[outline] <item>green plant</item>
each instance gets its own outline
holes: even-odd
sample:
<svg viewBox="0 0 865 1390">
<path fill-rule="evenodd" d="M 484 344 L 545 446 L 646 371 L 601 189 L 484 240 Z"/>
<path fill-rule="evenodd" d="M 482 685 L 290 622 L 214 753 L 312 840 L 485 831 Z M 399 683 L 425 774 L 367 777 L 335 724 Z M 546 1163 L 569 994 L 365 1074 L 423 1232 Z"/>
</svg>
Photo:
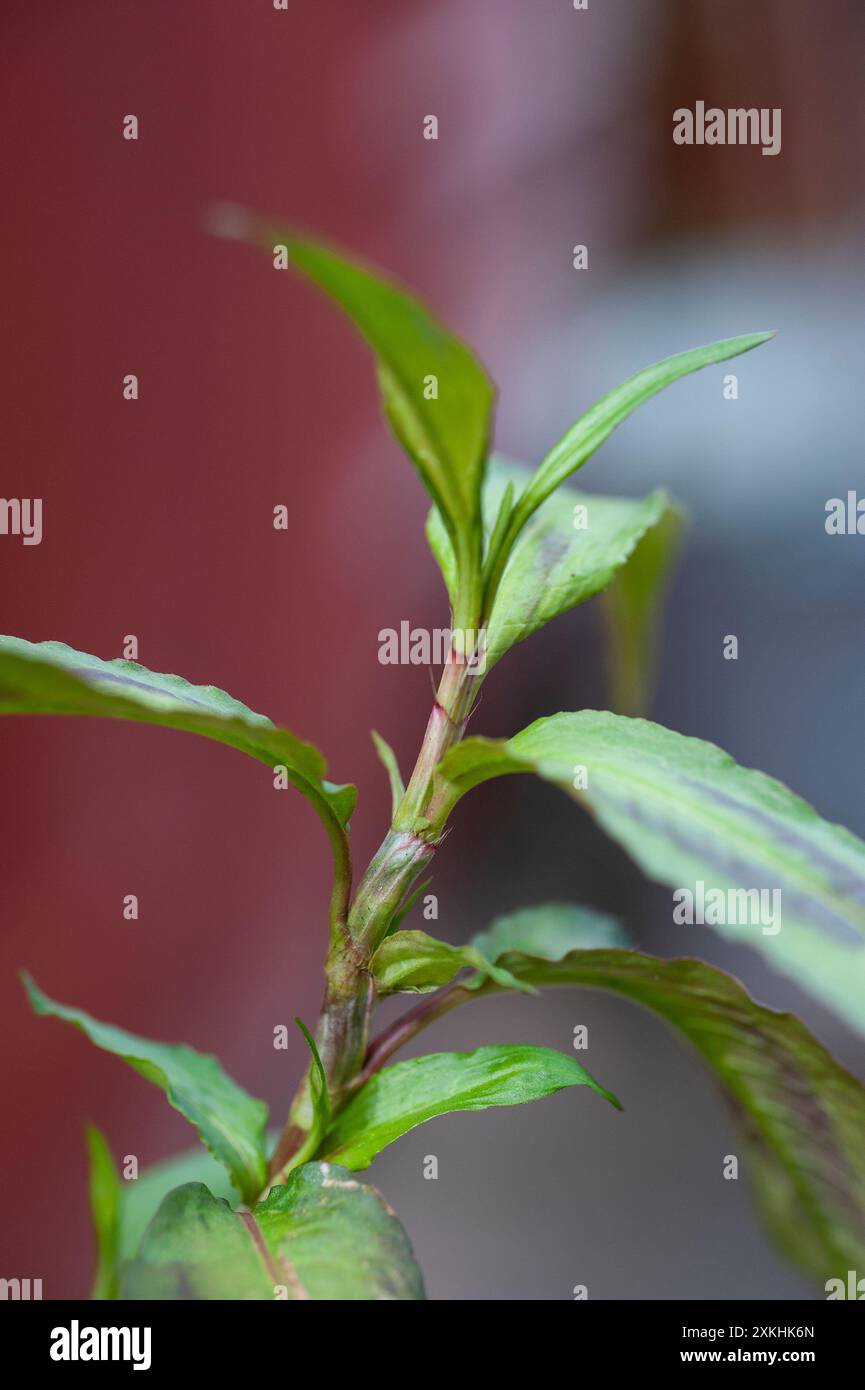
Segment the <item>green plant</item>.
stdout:
<svg viewBox="0 0 865 1390">
<path fill-rule="evenodd" d="M 247 222 L 242 233 L 306 275 L 344 307 L 372 348 L 388 419 L 433 500 L 427 534 L 450 596 L 452 638 L 423 742 L 406 786 L 390 746 L 374 735 L 393 790 L 393 822 L 353 893 L 349 828 L 356 790 L 329 781 L 317 750 L 217 689 L 76 652 L 61 644 L 0 638 L 0 711 L 101 716 L 159 724 L 223 742 L 278 770 L 311 802 L 329 837 L 333 860 L 325 997 L 314 1037 L 302 1026 L 311 1056 L 280 1135 L 268 1140 L 266 1108 L 228 1077 L 215 1059 L 182 1046 L 148 1042 L 54 1002 L 26 980 L 35 1012 L 66 1020 L 159 1086 L 194 1126 L 204 1148 L 121 1184 L 103 1137 L 88 1130 L 99 1263 L 94 1296 L 106 1298 L 421 1298 L 423 1283 L 400 1225 L 372 1188 L 352 1176 L 407 1130 L 442 1113 L 525 1102 L 581 1085 L 619 1104 L 571 1055 L 514 1043 L 390 1062 L 400 1047 L 452 1009 L 501 991 L 577 984 L 621 994 L 659 1014 L 698 1051 L 730 1098 L 744 1128 L 749 1173 L 770 1228 L 792 1256 L 820 1281 L 865 1266 L 865 1093 L 795 1018 L 759 1007 L 733 979 L 696 959 L 662 961 L 629 949 L 619 926 L 587 908 L 550 903 L 500 919 L 466 946 L 450 945 L 403 925 L 459 799 L 487 778 L 532 771 L 580 802 L 654 880 L 718 903 L 768 884 L 785 896 L 784 933 L 717 919 L 718 928 L 751 944 L 860 1031 L 865 1027 L 865 847 L 766 775 L 739 767 L 718 748 L 626 714 L 585 710 L 542 718 L 507 741 L 464 736 L 483 681 L 508 649 L 572 606 L 605 590 L 619 708 L 638 709 L 648 688 L 656 613 L 678 534 L 678 512 L 661 491 L 637 501 L 572 492 L 565 482 L 636 407 L 687 373 L 749 351 L 772 335 L 750 334 L 672 357 L 640 372 L 592 406 L 532 472 L 488 455 L 494 387 L 469 350 L 393 284 L 322 247 Z M 371 1029 L 376 1003 L 396 991 L 420 996 L 414 1006 L 376 1036 Z"/>
</svg>

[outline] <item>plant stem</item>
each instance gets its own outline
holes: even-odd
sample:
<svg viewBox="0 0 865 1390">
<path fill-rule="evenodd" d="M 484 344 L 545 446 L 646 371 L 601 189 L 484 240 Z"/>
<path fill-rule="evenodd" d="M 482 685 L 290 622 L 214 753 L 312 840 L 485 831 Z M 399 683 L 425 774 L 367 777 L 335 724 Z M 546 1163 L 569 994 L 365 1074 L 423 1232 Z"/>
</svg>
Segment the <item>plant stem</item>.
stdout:
<svg viewBox="0 0 865 1390">
<path fill-rule="evenodd" d="M 460 741 L 483 678 L 483 672 L 473 669 L 471 662 L 460 658 L 452 649 L 442 675 L 417 761 L 402 801 L 394 817 L 394 828 L 408 829 L 416 826 L 423 817 L 429 801 L 434 770 L 448 749 Z"/>
<path fill-rule="evenodd" d="M 425 815 L 432 796 L 434 770 L 446 751 L 461 739 L 484 673 L 473 664 L 474 653 L 459 653 L 452 647 L 445 665 L 416 765 L 391 827 L 363 876 L 346 917 L 345 910 L 347 885 L 344 873 L 335 889 L 331 915 L 331 944 L 326 965 L 327 987 L 316 1031 L 316 1043 L 327 1079 L 332 1110 L 335 1115 L 369 1068 L 368 1041 L 370 1019 L 375 1000 L 375 986 L 369 964 L 407 894 L 432 859 L 445 827 L 431 824 Z M 309 1157 L 307 1141 L 313 1122 L 309 1069 L 297 1091 L 270 1166 L 270 1183 L 283 1180 L 292 1167 Z M 379 1066 L 400 1043 L 395 1041 L 382 1055 Z"/>
<path fill-rule="evenodd" d="M 325 1073 L 331 1105 L 335 1114 L 344 1098 L 346 1088 L 363 1064 L 374 997 L 374 982 L 362 959 L 349 945 L 342 949 L 332 946 L 326 968 L 327 985 L 316 1031 L 316 1044 Z M 306 1070 L 292 1102 L 288 1119 L 270 1163 L 269 1177 L 271 1182 L 284 1180 L 291 1168 L 312 1155 L 306 1152 L 305 1147 L 314 1119 L 310 1087 L 310 1069 Z"/>
<path fill-rule="evenodd" d="M 367 964 L 387 931 L 393 918 L 413 884 L 430 863 L 437 844 L 410 830 L 390 829 L 363 877 L 349 913 L 347 930 L 350 946 Z"/>
</svg>

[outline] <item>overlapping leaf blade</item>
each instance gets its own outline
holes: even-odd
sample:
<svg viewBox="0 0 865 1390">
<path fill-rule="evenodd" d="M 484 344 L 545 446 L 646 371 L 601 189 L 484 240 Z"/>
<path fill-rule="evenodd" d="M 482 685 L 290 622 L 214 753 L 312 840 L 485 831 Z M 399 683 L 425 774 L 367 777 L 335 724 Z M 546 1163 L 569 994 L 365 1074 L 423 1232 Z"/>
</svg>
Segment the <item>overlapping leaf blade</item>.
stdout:
<svg viewBox="0 0 865 1390">
<path fill-rule="evenodd" d="M 45 996 L 28 976 L 24 981 L 34 1012 L 74 1024 L 97 1046 L 127 1061 L 136 1071 L 163 1090 L 170 1104 L 193 1124 L 203 1143 L 226 1168 L 232 1181 L 245 1200 L 253 1198 L 264 1188 L 266 1177 L 265 1137 L 267 1106 L 249 1095 L 226 1073 L 214 1057 L 196 1052 L 187 1046 L 152 1042 L 96 1020 L 83 1011 L 60 1004 Z"/>
<path fill-rule="evenodd" d="M 281 1283 L 262 1256 L 258 1243 L 242 1218 L 227 1203 L 215 1198 L 203 1184 L 191 1182 L 167 1194 L 145 1230 L 137 1256 L 120 1271 L 120 1298 L 125 1300 L 142 1301 L 228 1300 L 239 1301 L 273 1300 L 275 1284 Z"/>
<path fill-rule="evenodd" d="M 286 1269 L 296 1297 L 315 1299 L 413 1301 L 425 1298 L 423 1282 L 408 1239 L 399 1221 L 374 1186 L 357 1180 L 345 1167 L 320 1162 L 306 1164 L 290 1173 L 285 1186 L 273 1188 L 265 1201 L 256 1207 L 254 1215 L 277 1270 Z"/>
<path fill-rule="evenodd" d="M 127 1299 L 336 1300 L 416 1300 L 424 1298 L 423 1283 L 404 1230 L 375 1189 L 355 1179 L 347 1170 L 324 1163 L 309 1163 L 291 1172 L 285 1185 L 276 1187 L 251 1213 L 236 1213 L 199 1183 L 190 1183 L 169 1192 L 144 1234 L 137 1257 L 122 1273 L 121 1296 Z"/>
<path fill-rule="evenodd" d="M 518 1044 L 484 1046 L 470 1053 L 435 1053 L 394 1064 L 372 1077 L 338 1117 L 324 1145 L 327 1157 L 352 1169 L 364 1169 L 383 1148 L 418 1125 L 445 1113 L 519 1104 L 547 1096 L 566 1087 L 586 1085 L 620 1109 L 617 1098 L 600 1086 L 575 1059 L 547 1048 Z"/>
<path fill-rule="evenodd" d="M 532 517 L 518 539 L 500 581 L 486 628 L 486 665 L 488 670 L 511 648 L 553 619 L 609 586 L 647 533 L 662 526 L 672 507 L 664 491 L 656 491 L 644 499 L 612 498 L 562 488 Z M 484 513 L 488 531 L 493 526 L 507 488 L 524 488 L 532 476 L 529 470 L 497 457 L 492 460 L 484 488 Z M 427 537 L 447 583 L 452 605 L 456 603 L 457 571 L 450 539 L 435 509 L 427 520 Z"/>
<path fill-rule="evenodd" d="M 556 784 L 588 808 L 611 837 L 620 843 L 652 879 L 704 898 L 717 890 L 730 904 L 725 920 L 710 923 L 716 931 L 760 949 L 774 967 L 836 1009 L 853 1026 L 865 1032 L 865 845 L 845 829 L 822 820 L 816 812 L 781 783 L 757 771 L 743 768 L 715 745 L 678 734 L 649 722 L 590 710 L 541 719 L 509 741 L 470 739 L 449 752 L 440 768 L 441 785 L 449 788 L 452 802 L 478 782 L 509 772 L 531 771 Z M 764 903 L 774 910 L 771 892 L 780 891 L 780 923 L 762 919 Z M 573 776 L 576 768 L 586 768 L 587 786 L 582 786 L 583 775 Z M 681 926 L 692 938 L 700 926 Z"/>
<path fill-rule="evenodd" d="M 241 1203 L 241 1194 L 232 1183 L 224 1167 L 203 1147 L 199 1145 L 144 1169 L 135 1180 L 123 1181 L 121 1193 L 119 1250 L 121 1261 L 130 1260 L 137 1251 L 144 1232 L 164 1198 L 175 1188 L 190 1183 L 203 1183 L 215 1198 L 228 1202 L 234 1208 Z"/>
<path fill-rule="evenodd" d="M 90 1167 L 91 1212 L 97 1241 L 96 1273 L 92 1297 L 96 1299 L 117 1299 L 120 1272 L 124 1264 L 135 1256 L 144 1232 L 164 1198 L 175 1188 L 192 1182 L 205 1184 L 213 1196 L 235 1207 L 241 1202 L 240 1193 L 233 1186 L 223 1166 L 201 1145 L 121 1179 L 106 1139 L 97 1128 L 89 1126 L 87 1132 Z"/>
</svg>

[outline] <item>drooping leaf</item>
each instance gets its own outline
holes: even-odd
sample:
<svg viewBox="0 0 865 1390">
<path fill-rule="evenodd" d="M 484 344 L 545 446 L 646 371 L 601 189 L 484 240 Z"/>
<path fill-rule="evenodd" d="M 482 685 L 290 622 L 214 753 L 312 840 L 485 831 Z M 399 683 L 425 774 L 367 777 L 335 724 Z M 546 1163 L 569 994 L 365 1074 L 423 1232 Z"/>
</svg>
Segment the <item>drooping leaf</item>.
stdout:
<svg viewBox="0 0 865 1390">
<path fill-rule="evenodd" d="M 480 550 L 480 495 L 495 391 L 491 380 L 466 345 L 447 331 L 416 298 L 377 272 L 323 245 L 266 226 L 255 233 L 269 251 L 276 245 L 285 246 L 290 263 L 338 303 L 349 316 L 377 357 L 379 383 L 387 416 L 396 437 L 415 464 L 428 491 L 443 518 L 457 555 L 464 585 L 479 580 Z"/>
<path fill-rule="evenodd" d="M 325 1143 L 327 1157 L 352 1169 L 366 1168 L 381 1150 L 411 1129 L 437 1116 L 457 1111 L 472 1111 L 536 1100 L 567 1087 L 586 1085 L 620 1109 L 618 1099 L 599 1085 L 574 1058 L 547 1048 L 520 1044 L 484 1046 L 472 1052 L 434 1054 L 399 1062 L 373 1076 L 339 1115 Z"/>
<path fill-rule="evenodd" d="M 496 919 L 486 930 L 472 938 L 471 945 L 496 964 L 508 952 L 518 952 L 553 962 L 573 951 L 607 947 L 624 947 L 629 945 L 628 936 L 617 920 L 593 909 L 567 903 L 553 902 L 526 908 Z"/>
<path fill-rule="evenodd" d="M 759 332 L 725 339 L 666 358 L 638 372 L 598 401 L 566 432 L 540 464 L 525 492 L 520 496 L 515 509 L 522 522 L 563 482 L 580 467 L 636 408 L 677 380 L 704 367 L 722 362 L 751 350 L 774 336 L 773 332 Z"/>
<path fill-rule="evenodd" d="M 60 1004 L 45 996 L 28 976 L 23 977 L 30 1002 L 36 1014 L 63 1019 L 80 1029 L 95 1045 L 127 1061 L 136 1071 L 164 1091 L 170 1104 L 193 1124 L 203 1143 L 224 1166 L 245 1201 L 255 1197 L 264 1187 L 266 1176 L 265 1137 L 267 1106 L 253 1098 L 228 1076 L 214 1057 L 198 1053 L 186 1046 L 152 1042 L 96 1020 L 83 1011 Z"/>
<path fill-rule="evenodd" d="M 563 487 L 532 517 L 518 539 L 500 581 L 486 628 L 486 667 L 487 671 L 512 647 L 562 613 L 604 590 L 629 562 L 642 539 L 664 522 L 672 507 L 665 493 L 659 490 L 642 500 L 598 496 Z M 488 527 L 493 525 L 507 489 L 526 485 L 531 476 L 529 470 L 498 457 L 492 460 L 484 489 L 484 512 Z M 448 586 L 452 604 L 456 602 L 456 567 L 448 535 L 434 509 L 427 520 L 427 535 Z"/>
<path fill-rule="evenodd" d="M 646 715 L 655 690 L 661 613 L 668 581 L 678 549 L 682 525 L 682 514 L 672 506 L 665 512 L 656 525 L 647 530 L 603 597 L 607 639 L 607 664 L 609 672 L 610 704 L 615 713 L 635 716 Z"/>
<path fill-rule="evenodd" d="M 123 1272 L 121 1290 L 125 1299 L 338 1300 L 415 1300 L 424 1298 L 423 1283 L 404 1231 L 377 1191 L 342 1169 L 323 1163 L 309 1163 L 291 1172 L 285 1185 L 273 1188 L 265 1202 L 258 1204 L 252 1213 L 236 1213 L 195 1182 L 169 1193 L 145 1232 L 137 1258 Z"/>
<path fill-rule="evenodd" d="M 325 781 L 326 765 L 319 751 L 214 687 L 193 686 L 179 676 L 151 672 L 139 664 L 122 660 L 105 661 L 56 642 L 31 643 L 23 639 L 5 636 L 0 637 L 0 713 L 94 716 L 154 724 L 196 733 L 239 750 L 272 767 L 285 767 L 287 779 L 312 802 L 328 832 L 336 859 L 345 858 L 345 828 L 354 808 L 356 792 L 352 785 L 338 786 Z"/>
<path fill-rule="evenodd" d="M 380 995 L 396 991 L 429 992 L 447 983 L 463 969 L 472 968 L 506 988 L 530 989 L 490 962 L 475 944 L 455 946 L 432 937 L 423 931 L 413 930 L 396 932 L 386 937 L 372 958 L 371 967 Z"/>
<path fill-rule="evenodd" d="M 752 1001 L 738 982 L 721 971 L 696 960 L 665 960 L 625 950 L 576 950 L 558 960 L 546 960 L 522 950 L 508 950 L 500 961 L 515 975 L 536 985 L 586 985 L 625 996 L 658 1014 L 695 1047 L 725 1091 L 744 1130 L 748 1145 L 740 1169 L 753 1185 L 771 1233 L 787 1252 L 821 1281 L 865 1267 L 865 1088 L 837 1063 L 796 1017 L 764 1008 Z M 542 938 L 545 928 L 541 920 L 537 934 Z"/>
<path fill-rule="evenodd" d="M 846 1270 L 860 1267 L 865 1245 L 863 1236 L 861 1194 L 843 1192 L 832 1202 L 831 1163 L 827 1165 L 825 1152 L 814 1176 L 803 1166 L 812 1162 L 813 1146 L 799 1142 L 794 1150 L 792 1163 L 769 1141 L 747 1112 L 739 1109 L 739 1120 L 743 1131 L 746 1173 L 759 1213 L 779 1252 L 825 1287 L 828 1279 L 841 1277 L 846 1287 Z M 850 1154 L 842 1155 L 845 1179 L 861 1180 L 861 1167 L 849 1163 Z M 861 1113 L 847 1112 L 859 1132 L 852 1136 L 861 1153 Z M 796 1141 L 803 1140 L 800 1125 L 804 1115 L 796 1119 Z M 845 1208 L 849 1199 L 859 1205 L 852 1211 Z M 796 1097 L 791 1108 L 799 1108 Z M 836 1155 L 838 1140 L 832 1143 Z"/>
<path fill-rule="evenodd" d="M 120 1253 L 121 1205 L 122 1196 L 120 1181 L 110 1149 L 104 1136 L 98 1129 L 91 1125 L 86 1130 L 90 1172 L 89 1183 L 90 1206 L 97 1242 L 96 1272 L 91 1297 L 96 1301 L 117 1299 L 118 1294 L 118 1276 Z"/>
<path fill-rule="evenodd" d="M 453 749 L 440 765 L 441 786 L 449 790 L 451 805 L 469 788 L 490 777 L 518 771 L 534 771 L 585 805 L 609 834 L 628 851 L 649 877 L 674 888 L 675 910 L 684 916 L 691 896 L 695 921 L 703 904 L 718 904 L 723 919 L 706 922 L 725 935 L 754 946 L 780 971 L 837 1010 L 851 1025 L 865 1032 L 865 845 L 845 829 L 827 822 L 784 785 L 760 772 L 743 768 L 715 745 L 678 734 L 650 722 L 590 710 L 540 719 L 509 741 L 470 739 Z M 698 926 L 682 926 L 692 936 Z"/>
</svg>

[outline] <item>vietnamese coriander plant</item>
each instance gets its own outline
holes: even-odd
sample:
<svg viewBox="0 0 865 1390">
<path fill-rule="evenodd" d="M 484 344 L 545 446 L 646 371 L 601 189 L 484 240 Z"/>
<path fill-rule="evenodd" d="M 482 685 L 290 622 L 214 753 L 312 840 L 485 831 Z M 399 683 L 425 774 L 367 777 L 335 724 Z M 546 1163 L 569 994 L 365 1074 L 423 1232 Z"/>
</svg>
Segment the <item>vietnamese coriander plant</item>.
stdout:
<svg viewBox="0 0 865 1390">
<path fill-rule="evenodd" d="M 758 332 L 685 352 L 641 370 L 583 414 L 532 472 L 489 454 L 494 385 L 466 346 L 442 328 L 417 301 L 380 276 L 324 247 L 236 215 L 231 232 L 308 277 L 344 309 L 373 351 L 388 421 L 432 499 L 427 535 L 451 600 L 450 643 L 423 740 L 406 784 L 390 746 L 373 736 L 392 785 L 393 813 L 379 850 L 365 869 L 353 866 L 349 830 L 356 790 L 329 782 L 320 752 L 222 692 L 120 660 L 103 661 L 56 643 L 0 638 L 0 711 L 115 717 L 185 730 L 227 744 L 268 765 L 308 799 L 324 826 L 334 858 L 323 1001 L 314 1033 L 301 1026 L 310 1055 L 280 1133 L 268 1129 L 266 1106 L 243 1091 L 212 1058 L 181 1045 L 146 1041 L 50 999 L 27 977 L 26 986 L 34 1011 L 67 1021 L 157 1085 L 194 1127 L 203 1147 L 122 1182 L 101 1133 L 90 1128 L 91 1196 L 99 1249 L 94 1297 L 138 1299 L 420 1299 L 424 1285 L 402 1227 L 374 1188 L 354 1175 L 409 1129 L 446 1112 L 518 1104 L 581 1085 L 617 1107 L 620 1102 L 571 1055 L 514 1042 L 393 1061 L 400 1048 L 452 1010 L 497 992 L 573 984 L 618 993 L 655 1012 L 695 1048 L 729 1098 L 742 1128 L 742 1161 L 771 1232 L 818 1282 L 865 1270 L 865 1092 L 796 1018 L 760 1007 L 733 978 L 695 959 L 661 960 L 633 950 L 611 919 L 579 905 L 543 904 L 497 920 L 467 945 L 448 944 L 405 924 L 459 800 L 485 779 L 532 772 L 575 798 L 654 881 L 703 897 L 706 923 L 761 950 L 773 965 L 865 1033 L 865 845 L 761 772 L 744 769 L 713 745 L 629 715 L 589 710 L 552 714 L 503 741 L 466 733 L 481 687 L 508 649 L 583 600 L 604 591 L 620 709 L 637 711 L 645 690 L 659 602 L 676 545 L 679 515 L 662 491 L 637 500 L 576 493 L 564 484 L 636 407 L 688 373 L 750 351 L 772 335 Z M 711 911 L 734 895 L 742 908 L 766 887 L 781 892 L 784 930 L 754 931 L 747 912 Z M 394 992 L 416 997 L 395 1022 L 376 1032 L 376 1006 Z"/>
</svg>

